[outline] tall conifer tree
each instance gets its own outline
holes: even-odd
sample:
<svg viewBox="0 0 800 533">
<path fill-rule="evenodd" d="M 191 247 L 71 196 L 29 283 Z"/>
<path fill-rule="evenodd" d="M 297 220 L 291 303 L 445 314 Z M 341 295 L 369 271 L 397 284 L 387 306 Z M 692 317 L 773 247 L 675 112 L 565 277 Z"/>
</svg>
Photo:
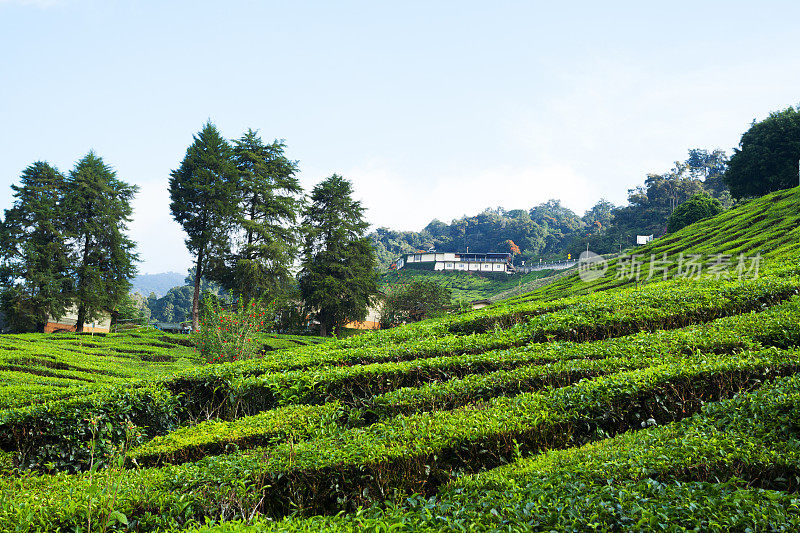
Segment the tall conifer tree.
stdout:
<svg viewBox="0 0 800 533">
<path fill-rule="evenodd" d="M 130 203 L 138 189 L 118 179 L 115 172 L 94 152 L 90 152 L 80 160 L 70 174 L 65 202 L 65 206 L 70 232 L 76 245 L 77 256 L 75 273 L 76 287 L 74 300 L 78 311 L 76 330 L 82 332 L 85 322 L 100 318 L 100 313 L 105 310 L 114 310 L 130 290 L 130 280 L 136 273 L 135 263 L 138 257 L 135 251 L 135 243 L 126 235 L 127 223 L 131 221 L 132 209 Z"/>
<path fill-rule="evenodd" d="M 38 161 L 23 170 L 19 185 L 11 185 L 15 200 L 12 207 L 6 210 L 0 233 L 0 252 L 2 256 L 2 276 L 4 288 L 2 296 L 2 306 L 7 325 L 16 331 L 42 331 L 48 317 L 60 318 L 70 305 L 73 291 L 73 282 L 70 272 L 74 257 L 67 242 L 68 225 L 66 221 L 64 203 L 66 179 L 59 171 L 45 162 Z"/>
<path fill-rule="evenodd" d="M 302 265 L 299 281 L 303 298 L 320 323 L 321 334 L 325 336 L 351 321 L 363 320 L 366 316 L 370 303 L 377 290 L 376 258 L 373 248 L 364 235 L 369 225 L 363 218 L 364 209 L 359 202 L 352 199 L 352 183 L 335 173 L 313 189 L 309 204 L 304 211 L 304 228 L 306 232 Z"/>
<path fill-rule="evenodd" d="M 237 188 L 238 176 L 231 147 L 211 122 L 207 122 L 188 148 L 179 168 L 171 172 L 170 182 L 171 210 L 174 219 L 181 224 L 187 234 L 186 245 L 195 256 L 195 277 L 191 316 L 194 331 L 198 330 L 200 286 L 207 260 L 217 257 L 230 248 L 230 231 L 237 212 L 238 202 Z"/>
<path fill-rule="evenodd" d="M 298 254 L 298 235 L 297 224 L 300 213 L 302 189 L 296 176 L 297 163 L 284 156 L 285 144 L 279 140 L 265 145 L 255 130 L 249 130 L 239 139 L 234 141 L 233 156 L 239 176 L 239 209 L 235 219 L 237 241 L 234 248 L 209 270 L 208 275 L 227 289 L 247 299 L 257 296 L 275 297 L 283 294 L 292 279 L 291 268 Z"/>
</svg>

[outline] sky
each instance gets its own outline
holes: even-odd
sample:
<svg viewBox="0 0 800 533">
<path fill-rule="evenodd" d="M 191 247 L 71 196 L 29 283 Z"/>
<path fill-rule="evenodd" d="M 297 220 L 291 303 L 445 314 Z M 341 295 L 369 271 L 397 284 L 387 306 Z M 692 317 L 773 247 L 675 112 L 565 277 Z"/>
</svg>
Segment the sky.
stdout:
<svg viewBox="0 0 800 533">
<path fill-rule="evenodd" d="M 258 129 L 264 140 L 285 139 L 289 158 L 299 161 L 301 183 L 307 190 L 335 172 L 349 178 L 372 226 L 419 231 L 434 218 L 447 221 L 494 207 L 525 209 L 554 198 L 581 215 L 602 197 L 623 206 L 629 189 L 642 183 L 649 172 L 666 172 L 692 148 L 723 149 L 730 154 L 752 121 L 800 102 L 800 2 L 473 2 L 467 1 L 341 2 L 0 0 L 0 210 L 12 206 L 11 185 L 33 161 L 46 160 L 66 172 L 91 149 L 113 167 L 120 179 L 140 187 L 128 233 L 138 244 L 141 273 L 184 272 L 192 263 L 181 228 L 169 215 L 168 173 L 178 167 L 195 133 L 210 119 L 227 138 L 238 138 L 248 128 Z"/>
</svg>

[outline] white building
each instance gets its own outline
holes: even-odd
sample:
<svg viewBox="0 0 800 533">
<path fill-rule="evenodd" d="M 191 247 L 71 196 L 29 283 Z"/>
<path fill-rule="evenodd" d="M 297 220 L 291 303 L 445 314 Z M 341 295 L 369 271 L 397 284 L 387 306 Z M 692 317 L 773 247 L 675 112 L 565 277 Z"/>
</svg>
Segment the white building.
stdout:
<svg viewBox="0 0 800 533">
<path fill-rule="evenodd" d="M 405 255 L 396 261 L 396 268 L 414 268 L 426 270 L 445 271 L 490 272 L 504 272 L 509 274 L 515 272 L 511 260 L 511 254 L 507 253 L 451 253 L 425 252 Z"/>
</svg>

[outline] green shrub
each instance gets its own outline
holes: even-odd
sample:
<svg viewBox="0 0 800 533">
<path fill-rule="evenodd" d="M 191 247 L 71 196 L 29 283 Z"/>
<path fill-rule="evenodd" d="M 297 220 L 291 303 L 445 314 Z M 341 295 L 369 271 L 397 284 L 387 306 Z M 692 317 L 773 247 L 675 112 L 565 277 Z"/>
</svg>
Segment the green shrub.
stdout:
<svg viewBox="0 0 800 533">
<path fill-rule="evenodd" d="M 667 227 L 667 233 L 673 233 L 689 225 L 704 219 L 717 215 L 723 211 L 722 204 L 716 199 L 711 197 L 706 194 L 699 194 L 694 196 L 676 208 L 669 217 Z"/>
<path fill-rule="evenodd" d="M 14 409 L 0 411 L 0 446 L 4 450 L 16 452 L 15 459 L 17 465 L 23 469 L 84 471 L 93 463 L 103 465 L 106 457 L 127 440 L 126 429 L 130 423 L 142 429 L 133 444 L 138 444 L 155 435 L 165 433 L 175 428 L 182 417 L 183 407 L 178 398 L 161 385 L 150 385 L 145 387 L 120 387 L 103 390 L 91 395 Z"/>
<path fill-rule="evenodd" d="M 451 303 L 451 294 L 449 289 L 432 280 L 419 279 L 390 291 L 384 303 L 381 316 L 381 324 L 385 327 L 393 327 L 405 322 L 414 322 L 442 315 Z"/>
</svg>

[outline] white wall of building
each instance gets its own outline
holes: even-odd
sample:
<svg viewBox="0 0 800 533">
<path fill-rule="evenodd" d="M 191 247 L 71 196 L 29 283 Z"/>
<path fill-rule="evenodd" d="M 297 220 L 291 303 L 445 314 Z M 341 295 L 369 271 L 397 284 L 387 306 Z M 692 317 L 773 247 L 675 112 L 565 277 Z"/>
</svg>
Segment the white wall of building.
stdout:
<svg viewBox="0 0 800 533">
<path fill-rule="evenodd" d="M 409 254 L 405 261 L 402 258 L 397 260 L 396 267 L 399 271 L 405 264 L 416 263 L 433 263 L 433 269 L 436 271 L 455 271 L 506 272 L 508 267 L 506 262 L 484 262 L 458 261 L 456 253 L 435 253 L 433 254 Z"/>
</svg>

